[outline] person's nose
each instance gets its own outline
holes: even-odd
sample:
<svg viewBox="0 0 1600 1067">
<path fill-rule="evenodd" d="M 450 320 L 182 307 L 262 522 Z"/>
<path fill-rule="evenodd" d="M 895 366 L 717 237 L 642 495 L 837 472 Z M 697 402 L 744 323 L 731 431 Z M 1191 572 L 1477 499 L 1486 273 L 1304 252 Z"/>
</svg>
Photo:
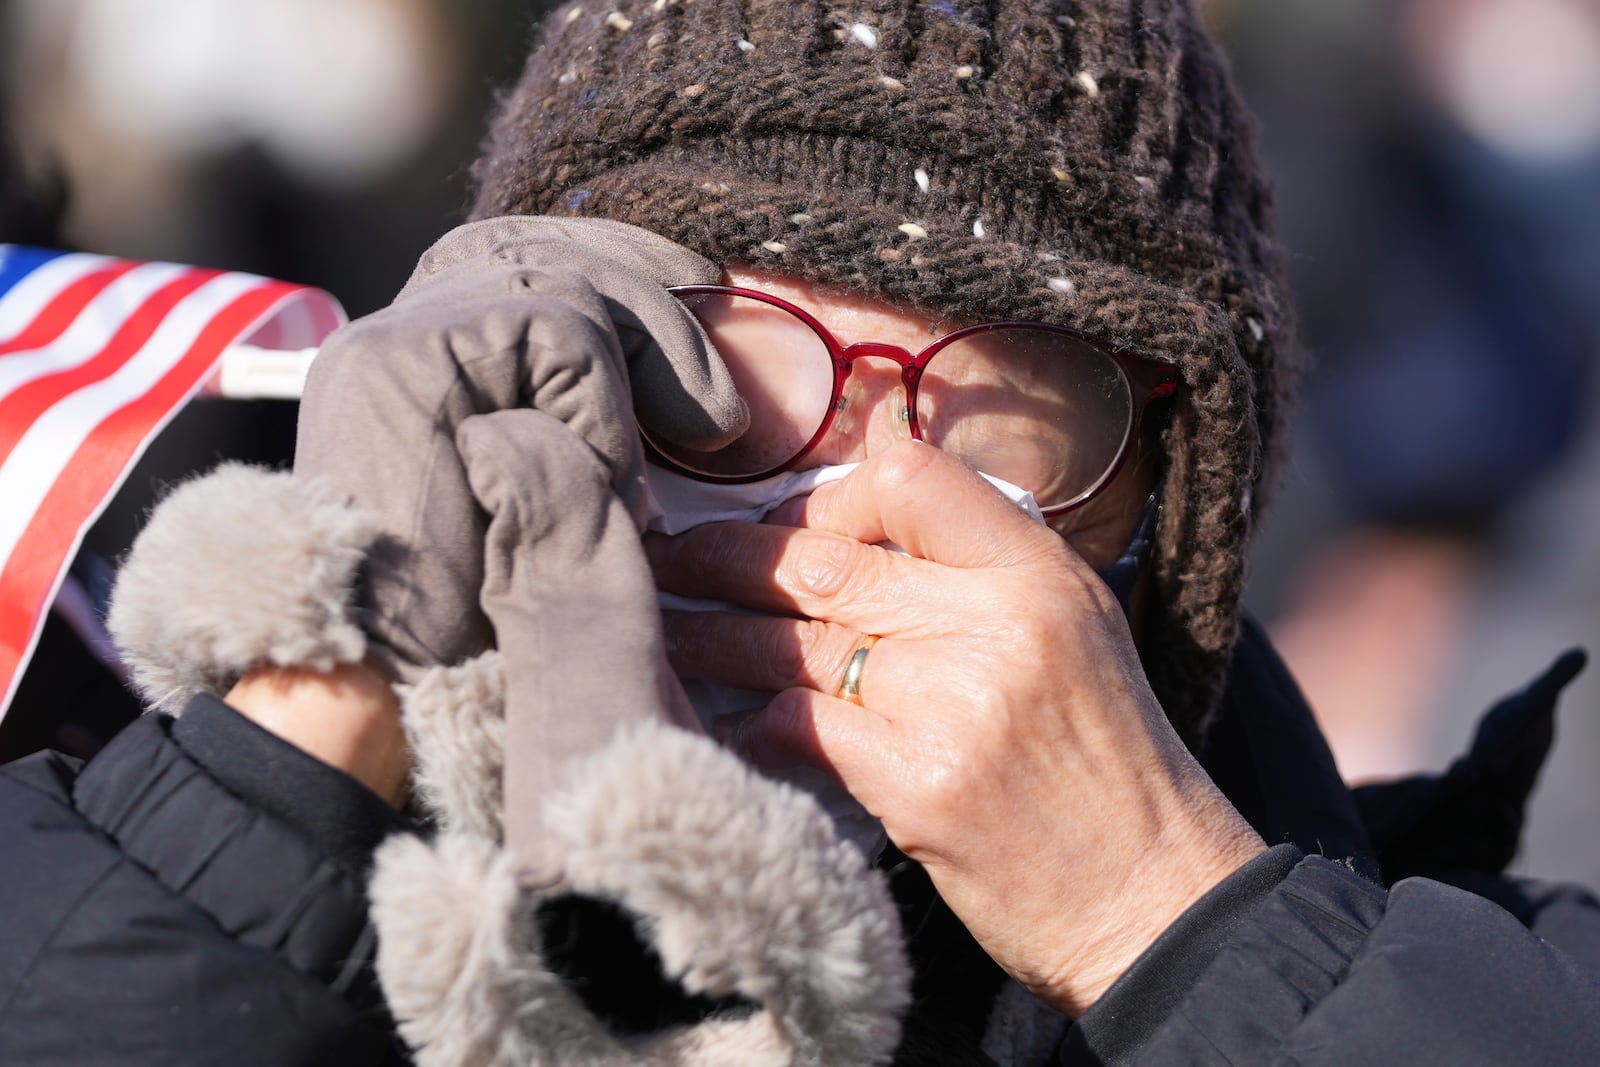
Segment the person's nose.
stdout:
<svg viewBox="0 0 1600 1067">
<path fill-rule="evenodd" d="M 895 442 L 910 437 L 906 412 L 907 398 L 903 383 L 898 350 L 876 345 L 886 350 L 884 354 L 860 353 L 854 361 L 850 378 L 846 381 L 840 410 L 835 418 L 835 430 L 846 453 L 844 460 L 860 460 L 884 450 Z"/>
</svg>

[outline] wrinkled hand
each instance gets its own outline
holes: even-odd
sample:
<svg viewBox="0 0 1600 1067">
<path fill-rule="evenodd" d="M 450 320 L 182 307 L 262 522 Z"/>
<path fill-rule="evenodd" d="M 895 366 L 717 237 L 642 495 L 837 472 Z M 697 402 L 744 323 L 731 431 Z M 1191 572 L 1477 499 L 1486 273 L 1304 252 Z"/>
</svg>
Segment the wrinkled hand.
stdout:
<svg viewBox="0 0 1600 1067">
<path fill-rule="evenodd" d="M 757 764 L 801 759 L 830 770 L 884 825 L 899 848 L 924 865 L 947 902 L 994 959 L 1034 993 L 1070 1015 L 1080 1014 L 1187 906 L 1265 847 L 1180 744 L 1145 679 L 1127 624 L 1114 598 L 1086 564 L 1055 533 L 1031 521 L 976 475 L 931 447 L 909 442 L 869 460 L 849 478 L 819 490 L 775 525 L 718 524 L 647 542 L 659 586 L 670 592 L 727 599 L 773 615 L 686 614 L 668 621 L 668 653 L 678 673 L 779 694 L 725 731 L 725 741 Z M 866 634 L 882 635 L 864 666 L 860 708 L 833 697 L 849 658 Z M 887 540 L 904 547 L 905 556 L 875 546 Z"/>
</svg>

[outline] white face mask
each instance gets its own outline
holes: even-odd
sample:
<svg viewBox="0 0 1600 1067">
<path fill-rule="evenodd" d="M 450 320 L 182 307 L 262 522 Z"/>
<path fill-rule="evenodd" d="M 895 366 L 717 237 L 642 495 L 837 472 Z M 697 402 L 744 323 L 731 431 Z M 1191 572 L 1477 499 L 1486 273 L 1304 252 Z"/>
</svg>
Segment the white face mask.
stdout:
<svg viewBox="0 0 1600 1067">
<path fill-rule="evenodd" d="M 847 475 L 858 465 L 854 463 L 780 474 L 760 482 L 734 485 L 704 483 L 651 465 L 648 469 L 649 514 L 648 529 L 673 535 L 709 521 L 760 522 L 779 505 Z M 830 775 L 798 764 L 766 773 L 812 795 L 834 820 L 840 836 L 855 843 L 870 858 L 876 859 L 887 839 L 880 822 L 871 816 Z M 695 680 L 682 682 L 703 728 L 722 715 L 762 707 L 772 695 Z M 659 600 L 664 609 L 681 611 L 730 610 L 725 602 L 660 593 Z M 994 478 L 987 479 L 1038 521 L 1044 521 L 1032 494 Z"/>
</svg>

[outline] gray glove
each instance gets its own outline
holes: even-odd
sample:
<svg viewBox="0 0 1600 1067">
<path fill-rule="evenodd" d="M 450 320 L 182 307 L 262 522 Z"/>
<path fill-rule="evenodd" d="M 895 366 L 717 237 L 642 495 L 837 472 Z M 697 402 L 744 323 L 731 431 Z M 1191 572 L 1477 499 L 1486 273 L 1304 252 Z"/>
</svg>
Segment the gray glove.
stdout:
<svg viewBox="0 0 1600 1067">
<path fill-rule="evenodd" d="M 740 433 L 748 416 L 699 327 L 661 286 L 714 280 L 720 273 L 712 263 L 645 230 L 600 220 L 505 218 L 470 224 L 451 232 L 424 255 L 415 273 L 391 306 L 349 325 L 329 338 L 313 365 L 301 405 L 295 473 L 325 477 L 377 518 L 384 536 L 365 573 L 365 623 L 379 655 L 404 681 L 436 663 L 455 663 L 493 646 L 487 619 L 479 608 L 487 517 L 474 499 L 457 446 L 457 430 L 472 415 L 533 408 L 565 424 L 592 447 L 632 516 L 643 517 L 642 456 L 632 409 L 653 433 L 680 442 L 706 445 Z M 564 505 L 558 496 L 546 504 L 558 512 Z"/>
<path fill-rule="evenodd" d="M 506 841 L 525 863 L 548 870 L 557 858 L 545 854 L 535 803 L 556 765 L 607 740 L 621 723 L 672 715 L 682 695 L 665 664 L 652 580 L 637 536 L 645 516 L 643 457 L 633 412 L 654 436 L 709 448 L 741 434 L 749 416 L 699 326 L 662 286 L 714 281 L 721 273 L 712 263 L 645 230 L 600 220 L 505 218 L 461 226 L 430 250 L 393 304 L 331 336 L 314 363 L 301 406 L 296 474 L 324 476 L 376 518 L 381 532 L 364 573 L 362 609 L 373 652 L 404 682 L 498 646 L 506 663 Z"/>
</svg>

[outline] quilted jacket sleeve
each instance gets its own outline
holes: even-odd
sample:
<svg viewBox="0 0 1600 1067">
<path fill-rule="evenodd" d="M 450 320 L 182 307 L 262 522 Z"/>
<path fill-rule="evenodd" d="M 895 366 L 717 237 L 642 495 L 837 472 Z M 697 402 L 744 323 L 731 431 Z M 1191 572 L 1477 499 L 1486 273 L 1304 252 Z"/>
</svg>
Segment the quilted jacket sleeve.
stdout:
<svg viewBox="0 0 1600 1067">
<path fill-rule="evenodd" d="M 180 719 L 151 714 L 128 727 L 87 766 L 54 754 L 40 754 L 0 769 L 0 1064 L 382 1064 L 402 1061 L 370 975 L 373 940 L 366 918 L 364 879 L 371 852 L 399 817 L 365 788 L 263 731 L 212 697 L 199 697 Z"/>
<path fill-rule="evenodd" d="M 1283 845 L 1246 866 L 1186 913 L 1074 1027 L 1063 1050 L 1062 1064 L 1254 1064 L 1359 1065 L 1409 1063 L 1578 1065 L 1600 1063 L 1600 960 L 1580 960 L 1529 932 L 1512 914 L 1478 895 L 1422 878 L 1407 879 L 1386 891 L 1337 864 Z M 1600 929 L 1600 908 L 1570 899 L 1566 919 L 1582 931 Z M 1574 940 L 1575 947 L 1596 944 L 1593 936 Z"/>
</svg>

